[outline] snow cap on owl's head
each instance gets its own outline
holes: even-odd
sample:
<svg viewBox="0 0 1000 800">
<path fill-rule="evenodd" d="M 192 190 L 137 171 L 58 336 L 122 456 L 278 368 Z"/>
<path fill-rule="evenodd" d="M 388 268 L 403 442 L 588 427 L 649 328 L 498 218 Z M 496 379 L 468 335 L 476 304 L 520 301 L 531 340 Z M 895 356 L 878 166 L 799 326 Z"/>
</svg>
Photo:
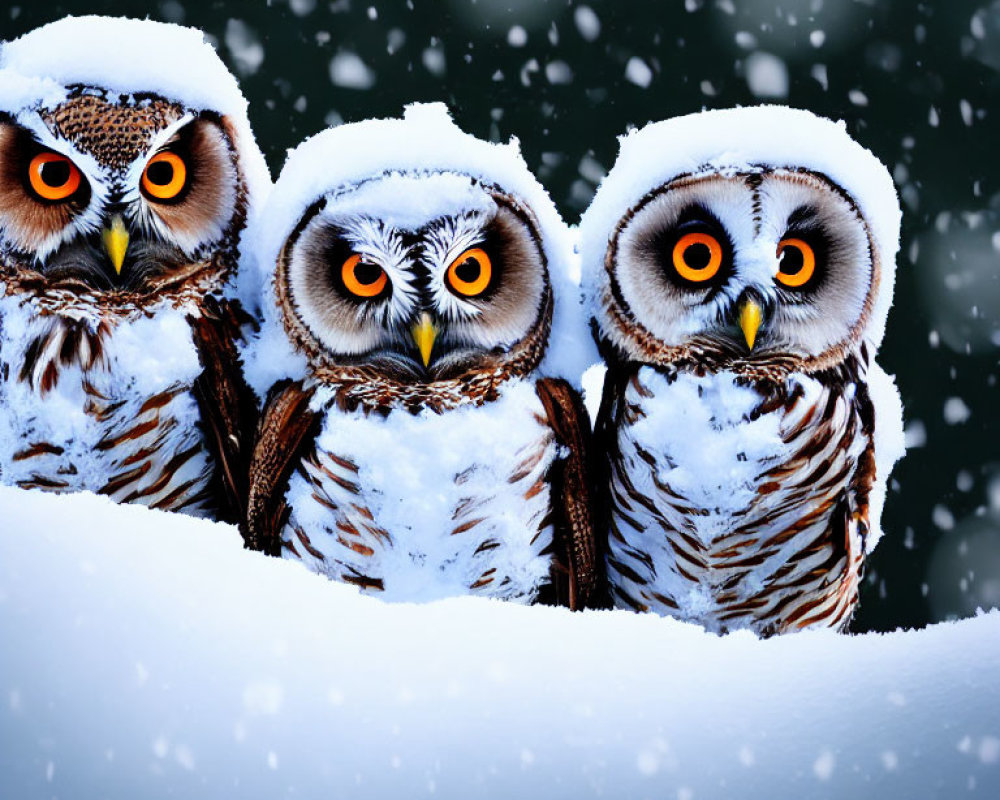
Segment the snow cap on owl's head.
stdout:
<svg viewBox="0 0 1000 800">
<path fill-rule="evenodd" d="M 805 169 L 823 174 L 848 193 L 868 224 L 881 265 L 881 281 L 865 336 L 875 347 L 881 342 L 892 297 L 901 221 L 901 210 L 891 176 L 879 159 L 847 134 L 845 123 L 822 118 L 806 110 L 767 105 L 707 111 L 649 124 L 619 138 L 620 150 L 615 164 L 602 183 L 580 223 L 580 244 L 585 284 L 591 294 L 600 291 L 600 277 L 610 236 L 619 221 L 643 196 L 679 176 L 708 171 L 732 172 L 763 167 Z"/>
<path fill-rule="evenodd" d="M 277 314 L 273 286 L 274 269 L 280 249 L 306 211 L 321 198 L 340 198 L 377 179 L 388 188 L 359 195 L 358 211 L 402 224 L 418 219 L 430 220 L 455 210 L 461 203 L 460 197 L 438 197 L 425 193 L 391 191 L 393 179 L 438 175 L 455 175 L 513 196 L 533 213 L 538 224 L 555 301 L 552 330 L 546 355 L 539 369 L 543 374 L 563 376 L 578 386 L 581 372 L 595 360 L 580 301 L 579 273 L 570 232 L 545 189 L 529 170 L 515 138 L 506 144 L 487 142 L 459 129 L 444 103 L 417 103 L 406 106 L 402 118 L 374 119 L 330 128 L 309 138 L 290 152 L 255 231 L 253 254 L 246 259 L 255 261 L 259 277 L 256 286 L 245 286 L 244 300 L 261 304 L 265 320 Z M 248 263 L 242 273 L 248 277 L 254 268 Z M 299 377 L 272 372 L 271 378 Z M 254 382 L 259 390 L 267 381 L 262 377 Z"/>
<path fill-rule="evenodd" d="M 534 212 L 546 238 L 566 229 L 546 191 L 528 169 L 515 138 L 506 144 L 489 142 L 464 132 L 454 123 L 444 103 L 417 103 L 406 106 L 402 118 L 375 119 L 341 125 L 315 134 L 290 152 L 269 201 L 266 225 L 259 230 L 258 247 L 267 276 L 274 257 L 304 212 L 320 198 L 350 191 L 365 181 L 385 176 L 450 173 L 467 176 L 486 186 L 494 185 L 517 198 Z M 435 204 L 447 199 L 412 195 L 390 199 L 391 208 L 379 207 L 377 213 L 422 213 L 433 217 Z M 557 262 L 563 260 L 562 252 L 552 254 Z"/>
<path fill-rule="evenodd" d="M 67 87 L 78 85 L 103 89 L 126 96 L 154 94 L 194 111 L 211 111 L 226 116 L 233 127 L 251 195 L 264 191 L 271 182 L 266 165 L 250 129 L 245 98 L 237 82 L 200 30 L 156 21 L 91 15 L 77 17 L 69 16 L 33 30 L 14 40 L 0 44 L 0 110 L 17 117 L 57 105 L 67 98 Z"/>
</svg>

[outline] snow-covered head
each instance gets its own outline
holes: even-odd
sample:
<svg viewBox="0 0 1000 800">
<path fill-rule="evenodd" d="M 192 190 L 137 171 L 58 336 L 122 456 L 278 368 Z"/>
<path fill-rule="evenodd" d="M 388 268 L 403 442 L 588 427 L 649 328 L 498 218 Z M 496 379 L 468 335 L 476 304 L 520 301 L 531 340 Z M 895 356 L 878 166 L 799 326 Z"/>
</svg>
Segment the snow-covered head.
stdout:
<svg viewBox="0 0 1000 800">
<path fill-rule="evenodd" d="M 235 268 L 237 242 L 252 206 L 269 186 L 267 170 L 248 123 L 245 100 L 234 78 L 198 30 L 157 22 L 92 16 L 64 18 L 0 46 L 0 260 L 8 290 L 48 297 L 61 293 L 69 305 L 112 307 L 148 303 L 187 287 L 196 293 Z"/>
<path fill-rule="evenodd" d="M 584 281 L 601 336 L 623 357 L 646 362 L 741 370 L 761 376 L 793 370 L 812 372 L 832 367 L 866 343 L 871 353 L 881 343 L 892 296 L 901 212 L 890 175 L 876 157 L 848 136 L 844 126 L 795 108 L 763 106 L 704 112 L 656 123 L 622 137 L 619 157 L 580 223 Z"/>
<path fill-rule="evenodd" d="M 265 321 L 263 340 L 289 339 L 295 352 L 309 364 L 304 371 L 336 382 L 374 376 L 401 385 L 427 388 L 480 375 L 523 376 L 537 369 L 561 372 L 549 355 L 570 339 L 584 337 L 577 287 L 571 279 L 572 248 L 566 228 L 546 192 L 528 170 L 516 144 L 492 144 L 460 131 L 442 103 L 408 106 L 402 119 L 371 120 L 323 131 L 292 151 L 262 214 L 255 248 Z M 273 380 L 288 374 L 287 360 L 275 351 L 257 359 L 259 369 Z M 264 391 L 268 377 L 253 381 Z"/>
</svg>

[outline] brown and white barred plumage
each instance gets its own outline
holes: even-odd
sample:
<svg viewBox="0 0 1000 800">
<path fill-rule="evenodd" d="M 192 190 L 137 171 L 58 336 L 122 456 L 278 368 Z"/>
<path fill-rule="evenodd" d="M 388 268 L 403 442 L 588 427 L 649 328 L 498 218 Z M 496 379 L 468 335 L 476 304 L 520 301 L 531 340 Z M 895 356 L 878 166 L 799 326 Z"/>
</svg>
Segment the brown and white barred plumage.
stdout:
<svg viewBox="0 0 1000 800">
<path fill-rule="evenodd" d="M 237 485 L 219 471 L 227 453 L 234 453 L 234 441 L 214 441 L 209 435 L 236 435 L 241 421 L 252 425 L 253 417 L 244 397 L 225 396 L 230 378 L 216 375 L 236 366 L 232 341 L 239 336 L 242 319 L 235 316 L 235 310 L 208 300 L 177 311 L 163 309 L 160 313 L 177 315 L 178 323 L 189 327 L 191 355 L 200 354 L 197 367 L 182 379 L 161 381 L 159 390 L 133 391 L 128 356 L 117 355 L 116 333 L 120 326 L 134 327 L 136 321 L 77 321 L 54 312 L 40 315 L 32 326 L 37 332 L 22 340 L 5 337 L 0 342 L 0 367 L 7 378 L 0 387 L 0 419 L 8 446 L 0 479 L 11 485 L 55 491 L 91 490 L 120 502 L 139 503 L 158 509 L 235 519 Z M 7 318 L 20 311 L 7 297 L 0 306 L 8 306 Z M 0 314 L 0 334 L 5 330 Z"/>
<path fill-rule="evenodd" d="M 299 561 L 313 571 L 391 600 L 421 601 L 472 594 L 524 603 L 547 600 L 581 609 L 599 600 L 601 577 L 591 524 L 588 446 L 589 422 L 577 392 L 543 365 L 557 320 L 571 251 L 565 226 L 513 147 L 492 145 L 458 131 L 442 106 L 411 106 L 402 120 L 380 120 L 338 127 L 310 139 L 291 154 L 261 219 L 270 217 L 262 251 L 264 323 L 248 358 L 252 375 L 266 353 L 265 403 L 254 453 L 245 534 L 248 546 Z M 273 382 L 275 354 L 287 348 L 284 380 Z"/>
<path fill-rule="evenodd" d="M 24 446 L 12 455 L 11 476 L 18 487 L 65 491 L 86 487 L 121 502 L 140 502 L 153 508 L 197 513 L 212 507 L 208 486 L 211 474 L 199 431 L 177 420 L 191 413 L 183 408 L 187 386 L 176 384 L 139 402 L 139 398 L 125 398 L 108 387 L 112 366 L 105 351 L 106 341 L 114 332 L 107 323 L 101 323 L 92 333 L 87 325 L 54 319 L 45 332 L 32 340 L 21 358 L 21 366 L 13 380 L 26 385 L 43 402 L 46 395 L 59 389 L 60 380 L 77 383 L 85 396 L 83 411 L 94 438 L 89 447 L 46 439 L 44 430 L 35 430 L 40 421 L 30 412 L 17 416 Z M 94 461 L 106 461 L 106 476 L 98 484 L 90 484 L 81 476 L 94 473 Z M 9 388 L 2 395 L 10 398 Z"/>
<path fill-rule="evenodd" d="M 580 608 L 600 601 L 602 588 L 592 536 L 586 413 L 578 396 L 565 382 L 553 379 L 525 380 L 541 357 L 549 329 L 551 301 L 547 300 L 529 334 L 498 363 L 432 383 L 408 382 L 365 366 L 317 366 L 317 379 L 276 386 L 266 404 L 254 454 L 245 534 L 248 546 L 305 563 L 313 571 L 394 599 L 431 598 L 467 594 L 526 602 L 537 600 Z M 388 458 L 412 465 L 422 473 L 417 496 L 385 479 L 372 481 L 371 467 Z M 373 498 L 381 505 L 423 503 L 425 493 L 439 509 L 430 516 L 439 524 L 415 525 L 394 515 L 395 526 L 387 526 Z M 484 449 L 456 465 L 454 458 L 438 458 L 436 451 L 448 454 L 453 443 L 489 430 Z M 393 429 L 391 449 L 375 448 L 364 430 L 379 432 Z M 420 442 L 414 443 L 412 423 L 419 430 L 436 425 L 439 437 L 422 430 Z"/>
<path fill-rule="evenodd" d="M 236 123 L 224 114 L 187 108 L 183 103 L 149 93 L 126 94 L 86 84 L 70 84 L 58 105 L 42 102 L 15 115 L 0 114 L 0 452 L 0 482 L 55 491 L 88 490 L 155 508 L 235 520 L 245 492 L 244 438 L 254 427 L 253 397 L 240 379 L 235 344 L 249 318 L 221 295 L 236 269 L 238 238 L 247 218 L 248 192 Z M 148 160 L 163 150 L 179 152 L 188 173 L 181 193 L 166 203 L 140 192 L 139 181 Z M 37 154 L 48 152 L 67 159 L 80 178 L 80 188 L 58 201 L 43 200 L 27 177 Z M 99 19 L 85 21 L 97 35 L 144 35 L 188 38 L 189 31 L 154 23 L 112 20 L 107 32 Z M 126 251 L 114 269 L 107 243 L 112 218 L 128 235 Z M 49 28 L 72 26 L 70 19 Z"/>
<path fill-rule="evenodd" d="M 857 391 L 845 392 L 841 371 L 811 379 L 747 382 L 760 401 L 739 425 L 770 415 L 778 416 L 781 448 L 745 485 L 753 494 L 752 502 L 727 503 L 727 496 L 710 505 L 688 496 L 671 481 L 667 464 L 679 456 L 633 433 L 635 424 L 671 400 L 669 393 L 655 393 L 647 384 L 656 368 L 632 364 L 617 372 L 607 384 L 599 438 L 608 455 L 609 531 L 607 564 L 615 603 L 631 609 L 685 617 L 690 614 L 689 592 L 702 591 L 704 604 L 695 616 L 700 623 L 719 633 L 747 627 L 766 635 L 815 626 L 846 627 L 857 601 L 868 527 L 868 497 L 874 476 L 871 402 L 863 383 Z M 852 360 L 845 369 L 857 376 L 857 363 Z M 708 483 L 719 477 L 711 473 L 698 476 Z M 815 384 L 807 398 L 803 382 Z M 669 372 L 662 377 L 667 383 L 678 376 Z M 709 393 L 711 379 L 704 380 L 703 390 Z M 652 490 L 638 491 L 639 482 Z"/>
<path fill-rule="evenodd" d="M 553 503 L 562 501 L 552 490 L 552 470 L 560 447 L 545 409 L 532 386 L 515 381 L 500 390 L 487 406 L 467 401 L 461 419 L 450 419 L 447 407 L 425 419 L 423 427 L 436 424 L 442 437 L 425 431 L 417 443 L 411 429 L 394 427 L 392 417 L 365 420 L 363 410 L 349 417 L 329 413 L 332 396 L 324 409 L 324 424 L 303 455 L 289 487 L 292 509 L 281 540 L 285 556 L 303 561 L 315 572 L 396 598 L 447 596 L 458 593 L 509 599 L 534 600 L 538 587 L 550 583 L 548 560 L 566 558 L 554 533 Z M 385 451 L 370 452 L 373 437 L 365 436 L 366 429 L 378 435 L 380 428 L 394 431 L 391 459 L 419 466 L 425 492 L 447 498 L 439 508 L 416 518 L 435 520 L 436 525 L 413 526 L 411 514 L 430 505 L 424 497 L 408 495 L 408 487 L 385 481 L 372 484 L 372 469 L 384 469 Z M 428 442 L 438 439 L 443 452 L 456 449 L 447 443 L 447 435 L 468 436 L 470 427 L 485 428 L 505 438 L 506 451 L 499 447 L 458 462 L 452 457 L 438 458 L 426 449 Z M 414 553 L 421 553 L 421 565 L 407 566 Z M 500 430 L 494 421 L 500 413 L 507 424 Z M 395 503 L 407 511 L 401 516 L 393 512 Z M 350 427 L 349 437 L 336 436 Z M 396 524 L 386 525 L 387 515 Z"/>
<path fill-rule="evenodd" d="M 656 123 L 622 141 L 622 154 L 580 224 L 581 238 L 597 337 L 608 367 L 595 444 L 603 462 L 598 491 L 603 499 L 609 584 L 615 605 L 694 621 L 718 633 L 745 628 L 766 636 L 811 627 L 846 628 L 856 607 L 864 558 L 881 534 L 879 521 L 889 468 L 901 453 L 902 427 L 898 393 L 870 355 L 881 339 L 890 302 L 899 217 L 892 181 L 880 163 L 832 123 L 793 109 L 764 107 L 704 113 Z M 837 167 L 836 177 L 813 166 L 817 160 Z"/>
</svg>

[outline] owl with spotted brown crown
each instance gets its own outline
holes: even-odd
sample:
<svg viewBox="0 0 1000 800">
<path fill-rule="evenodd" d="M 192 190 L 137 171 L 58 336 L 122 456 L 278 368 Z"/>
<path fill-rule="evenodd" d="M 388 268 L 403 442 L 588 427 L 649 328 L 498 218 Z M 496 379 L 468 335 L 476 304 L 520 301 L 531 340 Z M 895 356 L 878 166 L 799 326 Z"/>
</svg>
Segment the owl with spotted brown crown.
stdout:
<svg viewBox="0 0 1000 800">
<path fill-rule="evenodd" d="M 881 536 L 880 519 L 890 468 L 902 452 L 902 413 L 896 387 L 874 361 L 891 302 L 901 214 L 891 178 L 879 161 L 836 124 L 806 112 L 777 106 L 706 112 L 654 124 L 622 138 L 620 156 L 580 223 L 581 248 L 594 325 L 608 367 L 595 438 L 604 468 L 598 485 L 609 582 L 615 606 L 677 617 L 719 632 L 743 628 L 767 635 L 814 627 L 845 628 L 856 606 L 864 559 Z"/>
<path fill-rule="evenodd" d="M 590 425 L 577 393 L 561 375 L 573 375 L 571 346 L 586 330 L 569 272 L 573 244 L 550 199 L 527 169 L 515 145 L 492 145 L 460 131 L 441 104 L 410 106 L 402 119 L 372 120 L 323 131 L 291 153 L 261 218 L 261 232 L 252 250 L 259 262 L 265 321 L 247 359 L 252 382 L 266 402 L 252 464 L 246 533 L 248 545 L 302 563 L 311 570 L 384 599 L 415 601 L 467 595 L 521 602 L 549 601 L 580 609 L 596 601 L 600 580 L 590 517 L 587 446 Z"/>
<path fill-rule="evenodd" d="M 234 519 L 241 502 L 245 431 L 254 425 L 253 399 L 239 375 L 235 345 L 245 315 L 226 296 L 237 266 L 237 245 L 254 198 L 270 184 L 247 122 L 245 103 L 235 81 L 198 31 L 147 21 L 88 17 L 65 19 L 36 30 L 0 48 L 0 368 L 0 479 L 4 484 L 58 491 L 90 490 L 118 500 L 197 515 Z"/>
</svg>

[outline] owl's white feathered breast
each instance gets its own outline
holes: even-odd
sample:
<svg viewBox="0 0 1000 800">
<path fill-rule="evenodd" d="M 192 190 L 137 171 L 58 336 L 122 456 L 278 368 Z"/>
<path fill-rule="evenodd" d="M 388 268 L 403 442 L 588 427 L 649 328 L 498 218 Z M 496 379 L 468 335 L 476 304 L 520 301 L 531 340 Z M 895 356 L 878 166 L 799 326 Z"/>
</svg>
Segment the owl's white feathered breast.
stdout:
<svg viewBox="0 0 1000 800">
<path fill-rule="evenodd" d="M 412 414 L 401 409 L 386 416 L 338 412 L 321 391 L 312 403 L 322 408 L 323 419 L 319 434 L 291 478 L 286 498 L 292 510 L 282 536 L 285 556 L 301 560 L 313 571 L 374 591 L 387 599 L 427 600 L 469 594 L 530 602 L 549 579 L 548 552 L 552 544 L 551 496 L 547 476 L 560 449 L 544 418 L 544 410 L 532 384 L 514 380 L 494 402 Z"/>
<path fill-rule="evenodd" d="M 779 390 L 769 394 L 725 371 L 700 377 L 686 373 L 668 375 L 644 366 L 630 376 L 618 408 L 610 480 L 612 507 L 608 545 L 608 568 L 617 604 L 696 621 L 717 632 L 744 627 L 769 633 L 821 623 L 835 627 L 847 622 L 856 601 L 867 524 L 859 519 L 867 504 L 865 449 L 871 445 L 861 407 L 853 393 L 806 376 L 795 377 Z"/>
<path fill-rule="evenodd" d="M 214 464 L 204 446 L 199 409 L 191 388 L 202 370 L 184 310 L 162 309 L 157 315 L 124 322 L 111 329 L 98 323 L 92 330 L 87 323 L 69 324 L 57 315 L 35 316 L 16 296 L 0 299 L 0 368 L 8 377 L 0 386 L 0 427 L 0 474 L 6 484 L 62 491 L 90 490 L 103 493 L 120 502 L 137 502 L 157 508 L 201 515 L 214 510 L 215 502 L 210 490 Z"/>
</svg>

